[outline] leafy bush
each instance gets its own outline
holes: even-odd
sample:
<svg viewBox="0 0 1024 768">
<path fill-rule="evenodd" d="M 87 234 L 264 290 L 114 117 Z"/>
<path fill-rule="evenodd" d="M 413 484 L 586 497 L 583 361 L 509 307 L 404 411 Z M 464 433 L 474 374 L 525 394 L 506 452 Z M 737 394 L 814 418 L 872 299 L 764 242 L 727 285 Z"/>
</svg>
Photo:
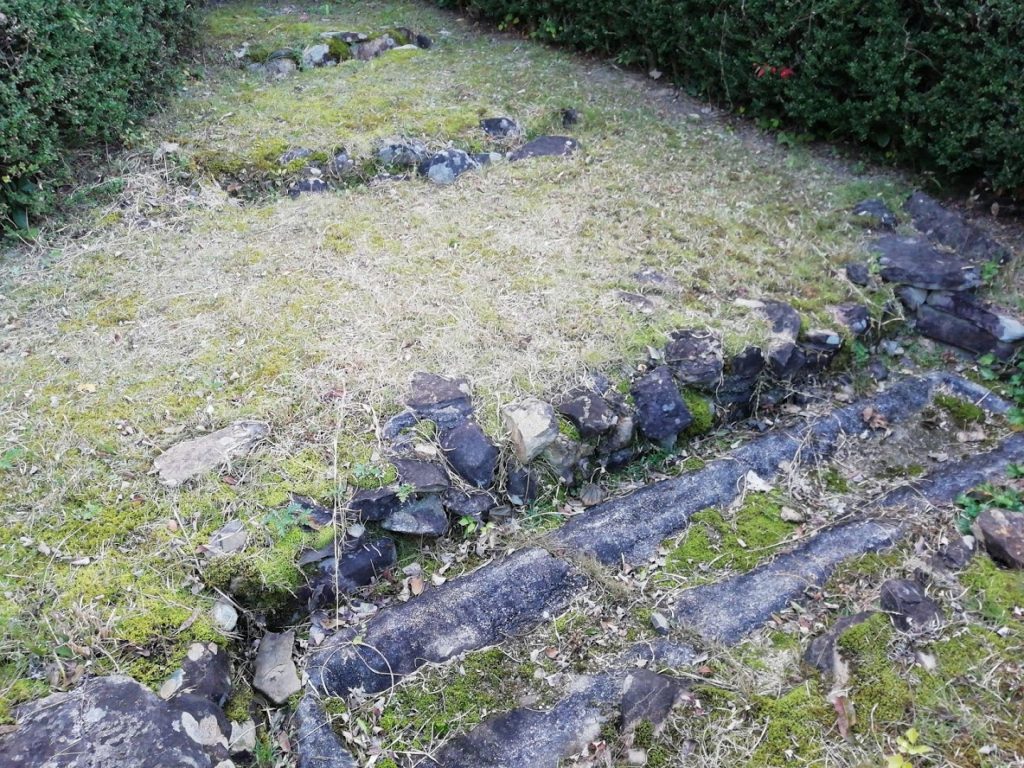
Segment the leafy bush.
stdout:
<svg viewBox="0 0 1024 768">
<path fill-rule="evenodd" d="M 0 7 L 0 230 L 9 226 L 27 227 L 29 215 L 43 210 L 52 197 L 49 186 L 66 172 L 64 149 L 83 147 L 93 142 L 117 140 L 174 80 L 172 66 L 181 49 L 195 36 L 197 19 L 193 0 L 7 0 Z"/>
<path fill-rule="evenodd" d="M 974 180 L 981 176 L 1000 189 L 1024 188 L 1024 102 L 1024 4 L 1016 0 L 749 0 L 741 3 L 716 0 L 436 0 L 443 6 L 459 5 L 476 14 L 528 32 L 535 37 L 614 57 L 619 63 L 659 69 L 692 92 L 746 111 L 773 126 L 786 125 L 818 137 L 852 139 L 875 147 L 889 157 L 952 179 Z"/>
</svg>

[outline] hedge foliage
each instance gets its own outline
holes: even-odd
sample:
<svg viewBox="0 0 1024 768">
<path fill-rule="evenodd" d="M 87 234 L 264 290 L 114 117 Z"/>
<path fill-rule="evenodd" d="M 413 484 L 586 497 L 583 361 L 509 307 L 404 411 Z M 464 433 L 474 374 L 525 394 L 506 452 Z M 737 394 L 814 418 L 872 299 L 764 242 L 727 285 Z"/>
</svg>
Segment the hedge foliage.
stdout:
<svg viewBox="0 0 1024 768">
<path fill-rule="evenodd" d="M 621 64 L 657 69 L 696 94 L 726 103 L 769 122 L 825 139 L 850 139 L 877 147 L 890 158 L 950 179 L 974 181 L 983 176 L 997 189 L 1024 189 L 1024 3 L 1019 0 L 656 0 L 436 0 L 441 5 L 461 7 L 506 26 L 525 29 L 538 38 L 617 58 Z"/>
<path fill-rule="evenodd" d="M 61 178 L 67 150 L 97 142 L 117 140 L 174 80 L 171 69 L 180 51 L 195 37 L 198 20 L 194 0 L 4 0 L 0 5 L 0 230 L 11 225 L 26 227 L 29 214 L 43 209 L 51 196 L 48 183 Z"/>
</svg>

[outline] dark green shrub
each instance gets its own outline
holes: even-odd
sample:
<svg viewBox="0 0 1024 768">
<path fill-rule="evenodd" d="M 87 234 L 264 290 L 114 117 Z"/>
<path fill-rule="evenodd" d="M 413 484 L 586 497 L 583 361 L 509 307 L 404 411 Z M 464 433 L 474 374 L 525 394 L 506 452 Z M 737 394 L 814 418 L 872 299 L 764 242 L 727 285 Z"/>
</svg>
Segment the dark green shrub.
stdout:
<svg viewBox="0 0 1024 768">
<path fill-rule="evenodd" d="M 78 148 L 94 142 L 118 140 L 174 80 L 173 62 L 196 33 L 197 17 L 194 0 L 6 0 L 0 7 L 0 228 L 27 226 L 29 215 L 43 210 L 52 197 L 49 186 L 65 173 L 65 150 Z"/>
<path fill-rule="evenodd" d="M 1024 10 L 1020 0 L 626 0 L 436 0 L 442 5 L 458 5 L 508 27 L 517 27 L 539 39 L 573 45 L 584 50 L 615 57 L 619 63 L 659 69 L 692 92 L 722 102 L 775 124 L 828 139 L 851 139 L 874 147 L 888 157 L 952 180 L 975 180 L 981 175 L 1002 190 L 1024 187 Z"/>
</svg>

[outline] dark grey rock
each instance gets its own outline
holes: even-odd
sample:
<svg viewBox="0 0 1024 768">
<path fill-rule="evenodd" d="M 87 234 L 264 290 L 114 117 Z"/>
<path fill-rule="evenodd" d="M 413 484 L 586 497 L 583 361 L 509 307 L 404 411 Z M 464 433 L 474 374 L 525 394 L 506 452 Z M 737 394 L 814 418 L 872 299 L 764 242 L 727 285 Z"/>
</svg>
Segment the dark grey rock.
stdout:
<svg viewBox="0 0 1024 768">
<path fill-rule="evenodd" d="M 494 152 L 485 152 L 471 155 L 472 159 L 480 166 L 492 165 L 500 162 L 504 159 L 504 155 Z"/>
<path fill-rule="evenodd" d="M 335 516 L 333 510 L 328 509 L 312 498 L 292 493 L 290 497 L 289 508 L 292 512 L 294 521 L 305 528 L 316 530 L 332 524 Z"/>
<path fill-rule="evenodd" d="M 519 123 L 513 119 L 505 117 L 494 117 L 490 118 L 486 118 L 480 121 L 480 126 L 487 135 L 493 138 L 505 139 L 508 138 L 520 138 L 523 134 L 523 130 Z"/>
<path fill-rule="evenodd" d="M 312 155 L 312 150 L 302 147 L 294 147 L 289 149 L 280 156 L 277 161 L 279 165 L 284 166 L 288 165 L 294 161 L 307 158 Z"/>
<path fill-rule="evenodd" d="M 542 456 L 564 485 L 572 485 L 575 480 L 574 471 L 583 457 L 583 445 L 560 433 L 544 452 Z"/>
<path fill-rule="evenodd" d="M 801 319 L 799 313 L 792 307 L 784 302 L 773 300 L 762 300 L 759 310 L 770 322 L 772 333 L 790 340 L 796 340 L 800 332 L 801 326 Z"/>
<path fill-rule="evenodd" d="M 684 385 L 710 390 L 714 389 L 721 383 L 723 367 L 723 357 L 721 340 L 716 334 L 692 330 L 678 330 L 670 333 L 670 340 L 664 351 L 664 360 L 678 381 Z"/>
<path fill-rule="evenodd" d="M 616 298 L 628 305 L 632 309 L 643 314 L 652 314 L 656 308 L 656 304 L 649 298 L 641 294 L 617 290 L 615 293 Z"/>
<path fill-rule="evenodd" d="M 294 631 L 282 633 L 267 632 L 262 636 L 254 664 L 253 687 L 262 693 L 272 702 L 278 705 L 284 704 L 290 696 L 302 690 L 292 655 L 294 640 Z"/>
<path fill-rule="evenodd" d="M 959 213 L 949 210 L 924 193 L 916 192 L 904 203 L 904 208 L 911 217 L 915 226 L 934 242 L 956 251 L 959 256 L 976 263 L 988 261 L 1002 263 L 1009 260 L 1010 252 L 976 226 L 970 223 Z"/>
<path fill-rule="evenodd" d="M 200 697 L 221 708 L 226 704 L 231 692 L 231 668 L 229 654 L 215 643 L 193 643 L 189 648 L 179 668 L 161 688 L 158 695 L 165 699 L 186 694 Z"/>
<path fill-rule="evenodd" d="M 473 412 L 468 381 L 463 378 L 450 378 L 422 372 L 418 372 L 413 375 L 410 394 L 406 400 L 406 405 L 420 418 L 432 420 L 443 429 L 450 429 L 465 421 Z"/>
<path fill-rule="evenodd" d="M 485 520 L 487 514 L 496 504 L 494 498 L 488 493 L 480 491 L 464 491 L 456 489 L 449 489 L 444 495 L 442 500 L 445 508 L 453 518 L 469 517 L 479 521 Z"/>
<path fill-rule="evenodd" d="M 903 284 L 929 290 L 962 291 L 978 287 L 982 281 L 978 268 L 955 254 L 938 250 L 922 239 L 885 236 L 877 240 L 873 247 L 879 253 L 880 275 L 887 282 Z"/>
<path fill-rule="evenodd" d="M 953 539 L 941 547 L 938 552 L 933 558 L 933 563 L 944 569 L 955 571 L 961 570 L 967 566 L 974 554 L 974 549 L 960 535 L 954 535 Z"/>
<path fill-rule="evenodd" d="M 493 483 L 499 453 L 498 449 L 483 432 L 479 425 L 471 421 L 466 421 L 452 429 L 442 432 L 439 442 L 448 462 L 457 473 L 472 485 L 478 488 L 489 488 Z"/>
<path fill-rule="evenodd" d="M 377 160 L 382 166 L 407 169 L 417 167 L 430 156 L 424 144 L 416 140 L 401 138 L 394 138 L 384 141 L 377 150 Z"/>
<path fill-rule="evenodd" d="M 897 627 L 904 631 L 918 631 L 939 624 L 942 620 L 942 611 L 938 604 L 926 595 L 921 585 L 914 581 L 906 580 L 890 580 L 883 583 L 880 589 L 880 602 L 882 609 L 888 613 Z"/>
<path fill-rule="evenodd" d="M 928 291 L 910 286 L 903 285 L 897 287 L 896 294 L 903 306 L 911 312 L 916 312 L 919 307 L 926 302 L 928 295 Z"/>
<path fill-rule="evenodd" d="M 599 452 L 605 456 L 617 454 L 630 447 L 636 431 L 636 421 L 632 413 L 620 413 L 618 419 L 613 428 L 602 440 L 599 445 Z"/>
<path fill-rule="evenodd" d="M 1012 343 L 1024 339 L 1024 324 L 1008 310 L 996 307 L 968 294 L 962 293 L 932 292 L 927 295 L 927 303 L 941 311 L 972 323 L 1002 342 Z"/>
<path fill-rule="evenodd" d="M 877 198 L 872 198 L 859 202 L 852 210 L 854 220 L 866 227 L 883 230 L 894 231 L 899 223 L 898 218 L 882 200 Z"/>
<path fill-rule="evenodd" d="M 580 113 L 574 108 L 566 108 L 561 111 L 562 125 L 567 128 L 578 124 L 581 119 Z"/>
<path fill-rule="evenodd" d="M 497 644 L 547 618 L 558 615 L 584 582 L 568 563 L 542 549 L 534 548 L 519 551 L 420 595 L 417 599 L 392 606 L 376 615 L 364 626 L 336 634 L 310 656 L 306 667 L 313 687 L 331 696 L 346 696 L 357 688 L 369 693 L 383 691 L 424 664 L 445 662 L 461 653 Z"/>
<path fill-rule="evenodd" d="M 585 387 L 576 387 L 568 392 L 556 405 L 556 410 L 575 426 L 583 439 L 591 439 L 605 434 L 615 426 L 619 417 L 605 398 L 600 394 Z"/>
<path fill-rule="evenodd" d="M 858 336 L 862 335 L 869 330 L 871 323 L 871 318 L 867 307 L 859 304 L 844 304 L 838 306 L 833 309 L 833 314 L 836 320 L 849 330 L 853 335 Z"/>
<path fill-rule="evenodd" d="M 875 611 L 867 611 L 841 617 L 826 631 L 812 640 L 805 652 L 803 659 L 806 664 L 817 669 L 825 675 L 832 675 L 834 671 L 834 654 L 836 642 L 840 635 L 848 629 L 867 620 L 874 615 Z"/>
<path fill-rule="evenodd" d="M 411 410 L 405 410 L 390 418 L 381 429 L 381 437 L 385 440 L 393 441 L 404 431 L 412 428 L 418 423 L 419 418 L 415 412 Z"/>
<path fill-rule="evenodd" d="M 729 373 L 735 376 L 744 378 L 753 377 L 757 377 L 762 371 L 764 367 L 764 358 L 760 348 L 752 346 L 748 346 L 742 351 L 731 358 L 729 366 Z"/>
<path fill-rule="evenodd" d="M 399 482 L 403 485 L 410 486 L 416 493 L 442 493 L 450 487 L 450 481 L 447 473 L 443 466 L 433 462 L 414 459 L 394 459 L 392 463 L 397 471 Z"/>
<path fill-rule="evenodd" d="M 358 763 L 345 748 L 341 740 L 335 733 L 323 708 L 312 693 L 306 693 L 300 701 L 294 715 L 294 723 L 296 732 L 295 747 L 297 755 L 298 768 L 358 768 Z"/>
<path fill-rule="evenodd" d="M 915 327 L 918 333 L 929 338 L 966 350 L 975 354 L 981 354 L 996 351 L 999 340 L 973 323 L 939 310 L 928 304 L 918 307 L 915 323 Z"/>
<path fill-rule="evenodd" d="M 646 438 L 667 447 L 674 443 L 679 433 L 686 429 L 692 423 L 693 418 L 682 399 L 671 372 L 667 366 L 662 366 L 636 380 L 630 388 L 636 407 L 636 423 L 641 433 Z"/>
<path fill-rule="evenodd" d="M 984 510 L 977 519 L 974 526 L 979 538 L 992 559 L 1009 568 L 1024 569 L 1024 513 L 1004 510 L 990 507 Z"/>
<path fill-rule="evenodd" d="M 876 357 L 871 359 L 868 365 L 868 372 L 875 381 L 886 381 L 889 377 L 889 371 L 887 366 L 878 358 Z"/>
<path fill-rule="evenodd" d="M 632 447 L 627 447 L 604 453 L 600 457 L 600 463 L 602 467 L 608 471 L 613 472 L 626 468 L 635 458 L 638 451 Z"/>
<path fill-rule="evenodd" d="M 325 32 L 320 35 L 322 39 L 336 39 L 348 44 L 352 44 L 366 41 L 368 37 L 365 33 L 337 31 L 335 32 Z"/>
<path fill-rule="evenodd" d="M 403 503 L 382 522 L 382 527 L 387 530 L 399 533 L 437 537 L 445 534 L 448 529 L 448 520 L 443 508 L 440 496 L 432 494 L 425 496 L 412 498 Z"/>
<path fill-rule="evenodd" d="M 529 506 L 538 498 L 540 489 L 541 479 L 538 472 L 534 469 L 521 466 L 513 466 L 508 471 L 505 490 L 510 502 L 518 506 Z"/>
<path fill-rule="evenodd" d="M 798 351 L 802 358 L 799 368 L 814 371 L 826 370 L 842 346 L 842 338 L 837 332 L 825 329 L 811 329 L 801 338 Z"/>
<path fill-rule="evenodd" d="M 347 540 L 339 547 L 332 545 L 325 548 L 320 554 L 325 555 L 319 562 L 318 571 L 305 590 L 300 590 L 298 597 L 306 602 L 311 612 L 320 606 L 333 604 L 337 596 L 351 593 L 374 582 L 379 577 L 395 567 L 397 560 L 397 553 L 394 541 L 390 538 L 384 537 L 371 540 L 365 537 Z"/>
<path fill-rule="evenodd" d="M 682 288 L 677 280 L 670 276 L 658 271 L 651 267 L 645 267 L 631 275 L 637 282 L 651 291 L 668 294 L 676 294 L 680 292 Z M 697 331 L 683 331 L 683 333 L 694 333 L 700 335 Z"/>
<path fill-rule="evenodd" d="M 672 678 L 641 668 L 628 673 L 624 681 L 620 709 L 619 729 L 621 733 L 630 733 L 643 721 L 649 722 L 657 732 L 668 716 L 684 689 L 680 682 Z"/>
<path fill-rule="evenodd" d="M 307 68 L 324 67 L 331 59 L 329 46 L 323 43 L 319 43 L 308 47 L 303 51 L 302 58 L 303 67 Z"/>
<path fill-rule="evenodd" d="M 845 265 L 845 273 L 848 280 L 855 285 L 863 287 L 869 285 L 871 280 L 871 275 L 868 265 L 860 262 L 850 262 Z"/>
<path fill-rule="evenodd" d="M 541 136 L 529 142 L 510 154 L 509 160 L 514 161 L 536 157 L 553 156 L 567 156 L 576 152 L 579 147 L 578 141 L 574 138 L 562 136 Z"/>
<path fill-rule="evenodd" d="M 433 42 L 429 36 L 421 33 L 416 33 L 413 39 L 413 42 L 418 48 L 426 50 L 432 48 Z"/>
<path fill-rule="evenodd" d="M 395 488 L 390 486 L 378 489 L 360 489 L 355 492 L 349 502 L 348 509 L 352 511 L 360 522 L 378 522 L 384 519 L 397 510 L 400 502 Z"/>
<path fill-rule="evenodd" d="M 297 71 L 298 66 L 292 58 L 288 57 L 270 58 L 262 67 L 262 71 L 270 77 L 281 78 L 285 77 Z"/>
<path fill-rule="evenodd" d="M 65 693 L 56 693 L 18 708 L 16 730 L 0 737 L 0 763 L 6 768 L 91 768 L 189 766 L 193 768 L 212 768 L 229 757 L 227 745 L 230 727 L 222 712 L 206 699 L 185 694 L 166 703 L 139 683 L 123 675 L 89 679 L 75 690 Z"/>
<path fill-rule="evenodd" d="M 436 153 L 421 163 L 418 167 L 419 174 L 426 177 L 435 184 L 446 185 L 453 183 L 459 176 L 468 171 L 473 170 L 479 167 L 478 163 L 465 151 L 457 149 L 447 149 Z"/>
<path fill-rule="evenodd" d="M 800 354 L 796 343 L 801 327 L 801 319 L 799 313 L 788 304 L 774 300 L 763 300 L 759 309 L 760 313 L 768 319 L 771 325 L 772 337 L 767 344 L 763 354 L 772 373 L 777 379 L 788 379 L 797 374 L 803 366 L 804 360 Z"/>
<path fill-rule="evenodd" d="M 289 196 L 294 198 L 303 193 L 321 194 L 329 191 L 329 187 L 325 181 L 318 177 L 311 177 L 313 178 L 303 179 L 296 182 L 289 187 L 288 192 Z"/>
<path fill-rule="evenodd" d="M 336 179 L 344 178 L 352 175 L 356 172 L 356 167 L 354 161 L 350 157 L 347 151 L 343 149 L 338 149 L 334 153 L 331 159 L 324 168 L 324 172 L 329 176 Z"/>
<path fill-rule="evenodd" d="M 391 36 L 386 35 L 366 42 L 359 43 L 353 46 L 354 57 L 359 60 L 366 61 L 377 57 L 388 51 L 399 46 Z"/>
</svg>

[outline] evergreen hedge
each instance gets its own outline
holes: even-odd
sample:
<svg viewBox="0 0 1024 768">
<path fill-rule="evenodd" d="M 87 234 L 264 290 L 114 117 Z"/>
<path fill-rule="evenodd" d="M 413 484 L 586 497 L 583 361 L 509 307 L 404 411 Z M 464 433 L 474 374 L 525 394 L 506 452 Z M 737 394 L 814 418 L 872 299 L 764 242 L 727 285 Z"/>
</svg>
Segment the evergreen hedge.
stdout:
<svg viewBox="0 0 1024 768">
<path fill-rule="evenodd" d="M 67 150 L 97 142 L 118 140 L 174 81 L 173 68 L 177 56 L 195 36 L 197 25 L 196 0 L 4 0 L 0 5 L 0 228 L 28 226 L 29 214 L 43 210 L 52 197 L 51 183 L 63 177 Z"/>
<path fill-rule="evenodd" d="M 773 125 L 827 139 L 851 139 L 877 148 L 889 158 L 952 180 L 976 182 L 981 176 L 997 189 L 1022 192 L 1024 175 L 1024 2 L 1017 0 L 599 0 L 435 0 L 442 6 L 458 6 L 509 28 L 522 28 L 537 38 L 616 58 L 619 63 L 657 69 L 695 94 L 728 104 Z"/>
</svg>

